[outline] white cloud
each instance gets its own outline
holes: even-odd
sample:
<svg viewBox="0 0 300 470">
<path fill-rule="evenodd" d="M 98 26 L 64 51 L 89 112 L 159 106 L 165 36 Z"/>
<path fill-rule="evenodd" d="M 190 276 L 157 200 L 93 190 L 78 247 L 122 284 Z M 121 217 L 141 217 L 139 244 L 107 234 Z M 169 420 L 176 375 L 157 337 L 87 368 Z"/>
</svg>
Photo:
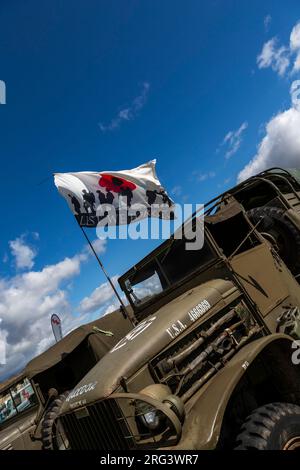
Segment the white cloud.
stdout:
<svg viewBox="0 0 300 470">
<path fill-rule="evenodd" d="M 80 257 L 76 256 L 64 260 L 54 265 L 48 266 L 40 271 L 33 271 L 21 274 L 8 279 L 0 280 L 0 317 L 2 318 L 1 329 L 7 332 L 7 364 L 0 368 L 0 374 L 13 373 L 21 368 L 31 358 L 41 352 L 44 346 L 48 346 L 53 342 L 50 321 L 50 315 L 54 312 L 60 313 L 66 326 L 73 321 L 70 312 L 70 307 L 66 292 L 60 287 L 63 283 L 78 274 L 80 270 Z"/>
<path fill-rule="evenodd" d="M 118 129 L 122 122 L 126 121 L 130 121 L 136 118 L 139 112 L 144 106 L 147 100 L 150 87 L 150 83 L 144 81 L 140 95 L 133 99 L 133 100 L 129 106 L 124 108 L 120 110 L 116 116 L 107 124 L 99 123 L 99 126 L 102 132 L 111 131 Z"/>
<path fill-rule="evenodd" d="M 120 302 L 115 298 L 117 297 L 113 296 L 111 301 L 105 305 L 103 310 L 101 310 L 101 316 L 104 316 L 120 308 Z M 121 299 L 125 305 L 126 304 L 128 303 L 126 296 L 121 294 Z"/>
<path fill-rule="evenodd" d="M 66 293 L 60 289 L 60 285 L 65 281 L 79 274 L 80 270 L 80 257 L 76 256 L 72 258 L 66 258 L 62 261 L 54 265 L 47 266 L 40 271 L 32 271 L 3 280 L 0 285 L 0 316 L 5 324 L 11 325 L 15 328 L 23 328 L 31 321 L 35 322 L 39 318 L 52 309 L 56 309 L 60 305 L 66 306 Z"/>
<path fill-rule="evenodd" d="M 105 239 L 95 239 L 92 243 L 93 247 L 95 250 L 97 254 L 101 254 L 105 253 L 106 249 L 107 240 Z"/>
<path fill-rule="evenodd" d="M 107 240 L 105 239 L 100 239 L 98 238 L 92 241 L 92 245 L 98 255 L 99 255 L 103 254 L 106 250 Z M 93 256 L 93 253 L 90 246 L 87 243 L 79 255 L 82 259 L 82 261 L 85 261 L 89 256 Z"/>
<path fill-rule="evenodd" d="M 283 46 L 278 44 L 278 40 L 275 36 L 264 44 L 261 52 L 257 58 L 257 64 L 259 68 L 268 68 L 270 67 L 281 76 L 285 75 L 291 64 L 292 66 L 291 74 L 300 70 L 300 22 L 297 22 L 293 28 L 290 35 L 290 41 L 288 46 Z M 265 18 L 265 22 L 268 17 L 269 15 Z"/>
<path fill-rule="evenodd" d="M 290 92 L 291 96 L 292 106 L 297 109 L 300 110 L 300 80 L 295 80 L 291 85 Z"/>
<path fill-rule="evenodd" d="M 264 21 L 264 27 L 266 32 L 268 32 L 270 28 L 272 20 L 272 16 L 269 14 L 265 16 Z"/>
<path fill-rule="evenodd" d="M 198 182 L 203 182 L 207 180 L 215 177 L 216 175 L 217 174 L 213 171 L 207 172 L 205 173 L 197 171 L 195 171 L 192 173 L 193 179 L 194 179 Z"/>
<path fill-rule="evenodd" d="M 232 179 L 232 177 L 227 177 L 229 178 L 225 178 L 222 183 L 218 183 L 218 187 L 221 188 L 225 186 L 228 186 Z"/>
<path fill-rule="evenodd" d="M 290 47 L 292 51 L 298 51 L 300 48 L 300 22 L 298 22 L 293 28 L 291 32 L 290 39 Z"/>
<path fill-rule="evenodd" d="M 267 123 L 265 135 L 259 145 L 257 153 L 253 158 L 238 175 L 238 181 L 242 181 L 255 174 L 268 168 L 276 166 L 288 168 L 299 168 L 300 162 L 300 107 L 292 107 L 287 110 L 279 113 L 275 116 Z M 292 85 L 291 92 L 295 89 Z"/>
<path fill-rule="evenodd" d="M 294 72 L 298 72 L 300 69 L 300 52 L 299 52 L 296 58 L 294 63 L 293 70 Z"/>
<path fill-rule="evenodd" d="M 224 138 L 224 139 L 221 145 L 227 145 L 227 150 L 225 156 L 226 160 L 232 157 L 239 149 L 242 143 L 243 138 L 243 134 L 247 128 L 248 127 L 248 123 L 247 122 L 243 122 L 239 128 L 237 130 L 228 132 Z"/>
<path fill-rule="evenodd" d="M 296 56 L 293 67 L 293 71 L 296 72 L 300 70 L 300 22 L 298 22 L 294 27 L 292 30 L 290 37 L 290 50 L 296 54 Z"/>
<path fill-rule="evenodd" d="M 179 185 L 175 186 L 171 189 L 171 194 L 175 196 L 180 196 L 182 193 L 182 187 Z"/>
<path fill-rule="evenodd" d="M 259 69 L 270 67 L 281 76 L 283 76 L 290 64 L 289 49 L 283 46 L 278 46 L 278 41 L 275 37 L 270 40 L 264 44 L 261 52 L 257 58 L 257 64 Z"/>
<path fill-rule="evenodd" d="M 25 243 L 25 233 L 19 237 L 9 242 L 10 249 L 12 254 L 15 259 L 16 269 L 31 269 L 34 265 L 34 259 L 37 254 L 36 250 Z M 36 233 L 34 233 L 34 237 L 36 240 Z"/>
<path fill-rule="evenodd" d="M 39 354 L 50 346 L 54 341 L 50 321 L 51 313 L 56 312 L 61 316 L 64 335 L 81 324 L 90 320 L 89 314 L 82 310 L 79 316 L 73 316 L 68 294 L 68 285 L 80 272 L 82 263 L 91 258 L 89 253 L 85 247 L 80 253 L 70 258 L 66 258 L 54 264 L 46 266 L 39 271 L 31 271 L 15 275 L 9 278 L 0 279 L 0 305 L 1 331 L 5 333 L 7 337 L 6 354 L 7 362 L 4 366 L 0 366 L 0 377 L 12 375 L 19 370 L 33 357 Z M 105 243 L 97 240 L 93 242 L 97 250 L 103 252 L 105 251 Z M 104 290 L 108 288 L 103 284 Z"/>
<path fill-rule="evenodd" d="M 103 316 L 107 315 L 108 314 L 113 312 L 119 308 L 120 304 L 120 303 L 116 301 L 111 303 L 106 307 L 106 309 L 104 311 Z M 121 297 L 123 301 L 124 297 L 123 298 Z"/>
<path fill-rule="evenodd" d="M 291 85 L 290 91 L 292 104 L 290 108 L 284 111 L 281 111 L 271 118 L 265 127 L 265 134 L 258 146 L 256 154 L 251 160 L 240 172 L 237 178 L 238 182 L 242 181 L 262 171 L 272 167 L 299 168 L 300 166 L 300 80 L 295 80 Z M 290 41 L 290 50 L 293 52 L 300 51 L 300 22 L 292 30 Z"/>
<path fill-rule="evenodd" d="M 102 284 L 98 287 L 88 296 L 83 299 L 80 303 L 78 310 L 82 313 L 92 313 L 106 306 L 107 302 L 114 297 L 114 293 L 110 284 L 107 282 Z M 115 276 L 111 279 L 115 285 L 119 276 Z"/>
</svg>

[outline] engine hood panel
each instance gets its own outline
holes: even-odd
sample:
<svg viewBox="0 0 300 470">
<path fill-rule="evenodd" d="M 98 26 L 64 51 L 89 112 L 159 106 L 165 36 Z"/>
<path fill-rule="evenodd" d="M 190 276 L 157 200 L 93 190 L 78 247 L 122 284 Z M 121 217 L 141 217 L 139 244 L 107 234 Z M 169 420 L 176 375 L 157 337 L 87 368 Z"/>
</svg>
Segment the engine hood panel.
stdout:
<svg viewBox="0 0 300 470">
<path fill-rule="evenodd" d="M 218 279 L 198 286 L 183 294 L 158 310 L 139 324 L 107 353 L 82 380 L 70 394 L 62 409 L 62 413 L 108 396 L 117 389 L 122 378 L 128 379 L 144 365 L 176 339 L 194 325 L 196 321 L 201 321 L 207 319 L 212 308 L 219 303 L 221 308 L 226 305 L 226 297 L 237 291 L 232 282 Z"/>
</svg>

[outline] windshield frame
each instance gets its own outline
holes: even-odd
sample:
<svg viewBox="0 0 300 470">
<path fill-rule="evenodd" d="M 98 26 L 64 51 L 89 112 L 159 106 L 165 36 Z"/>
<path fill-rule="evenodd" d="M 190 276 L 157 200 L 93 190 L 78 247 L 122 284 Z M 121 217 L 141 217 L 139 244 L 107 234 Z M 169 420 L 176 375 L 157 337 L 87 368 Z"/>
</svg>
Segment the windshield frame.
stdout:
<svg viewBox="0 0 300 470">
<path fill-rule="evenodd" d="M 174 241 L 185 243 L 184 239 L 180 240 L 176 240 L 172 237 L 164 242 L 162 244 L 120 277 L 118 281 L 123 292 L 124 292 L 134 311 L 138 313 L 146 309 L 150 305 L 157 302 L 164 297 L 183 284 L 187 282 L 196 275 L 207 269 L 220 261 L 220 255 L 214 244 L 210 239 L 210 235 L 206 229 L 204 229 L 205 244 L 206 244 L 211 252 L 212 256 L 209 262 L 200 264 L 194 269 L 175 282 L 169 280 L 158 258 L 163 252 L 168 253 L 168 250 L 172 251 L 172 245 Z M 131 278 L 153 261 L 156 261 L 157 266 L 162 270 L 162 274 L 166 279 L 168 286 L 160 292 L 155 294 L 144 301 L 143 300 L 139 303 L 135 303 L 129 290 L 127 285 L 128 279 L 130 283 Z"/>
</svg>

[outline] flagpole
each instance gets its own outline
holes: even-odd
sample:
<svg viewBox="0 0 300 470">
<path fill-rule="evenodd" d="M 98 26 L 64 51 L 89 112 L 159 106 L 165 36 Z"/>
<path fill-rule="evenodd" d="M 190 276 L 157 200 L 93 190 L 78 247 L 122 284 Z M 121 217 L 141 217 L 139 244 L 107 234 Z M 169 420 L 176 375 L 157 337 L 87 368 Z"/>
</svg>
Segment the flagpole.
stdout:
<svg viewBox="0 0 300 470">
<path fill-rule="evenodd" d="M 120 303 L 120 307 L 122 312 L 125 317 L 129 319 L 132 323 L 134 326 L 134 321 L 132 317 L 128 312 L 125 305 L 120 296 L 112 281 L 110 277 L 106 271 L 103 264 L 100 259 L 93 245 L 87 235 L 84 229 L 80 224 L 78 221 L 77 221 L 80 228 L 83 234 L 97 260 L 98 263 L 104 274 L 115 294 L 117 298 Z"/>
</svg>

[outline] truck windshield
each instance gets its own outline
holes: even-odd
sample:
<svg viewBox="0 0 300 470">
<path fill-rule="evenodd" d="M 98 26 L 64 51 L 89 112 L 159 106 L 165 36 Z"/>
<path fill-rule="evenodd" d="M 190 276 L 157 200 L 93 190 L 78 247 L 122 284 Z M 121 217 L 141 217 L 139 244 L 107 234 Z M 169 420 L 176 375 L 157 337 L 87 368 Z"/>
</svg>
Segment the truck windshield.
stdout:
<svg viewBox="0 0 300 470">
<path fill-rule="evenodd" d="M 23 380 L 15 384 L 0 395 L 0 425 L 4 424 L 8 420 L 33 406 L 37 403 L 37 398 L 32 386 L 28 378 L 24 378 Z"/>
<path fill-rule="evenodd" d="M 185 250 L 185 240 L 171 240 L 157 255 L 128 273 L 123 279 L 124 290 L 128 298 L 137 306 L 141 305 L 160 293 L 168 289 L 194 272 L 207 265 L 214 260 L 216 256 L 206 241 L 200 250 Z"/>
</svg>

